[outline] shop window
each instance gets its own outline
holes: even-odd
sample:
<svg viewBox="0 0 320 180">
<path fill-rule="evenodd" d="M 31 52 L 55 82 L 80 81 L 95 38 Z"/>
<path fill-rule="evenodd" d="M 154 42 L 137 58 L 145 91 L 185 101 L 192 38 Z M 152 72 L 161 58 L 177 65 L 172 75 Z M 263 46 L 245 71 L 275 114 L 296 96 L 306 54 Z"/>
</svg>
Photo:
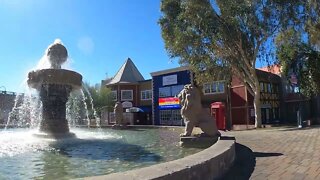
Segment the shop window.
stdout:
<svg viewBox="0 0 320 180">
<path fill-rule="evenodd" d="M 180 113 L 180 110 L 161 110 L 159 111 L 160 123 L 162 125 L 184 125 L 183 120 Z"/>
<path fill-rule="evenodd" d="M 133 99 L 133 90 L 121 90 L 121 100 L 124 101 L 132 101 Z"/>
<path fill-rule="evenodd" d="M 151 100 L 152 98 L 152 90 L 143 90 L 145 91 L 141 91 L 141 100 Z"/>
</svg>

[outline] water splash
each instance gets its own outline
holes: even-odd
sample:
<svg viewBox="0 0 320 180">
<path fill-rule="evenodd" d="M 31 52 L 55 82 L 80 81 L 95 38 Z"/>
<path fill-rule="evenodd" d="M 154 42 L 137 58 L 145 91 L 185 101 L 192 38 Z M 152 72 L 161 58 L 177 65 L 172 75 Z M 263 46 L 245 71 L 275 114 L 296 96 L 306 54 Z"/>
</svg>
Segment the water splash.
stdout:
<svg viewBox="0 0 320 180">
<path fill-rule="evenodd" d="M 66 112 L 67 110 L 66 114 L 69 125 L 69 127 L 73 127 L 85 125 L 88 125 L 88 113 L 86 107 L 85 101 L 83 101 L 83 96 L 80 90 L 76 90 L 76 91 L 71 92 L 67 103 L 66 106 L 67 107 Z"/>
<path fill-rule="evenodd" d="M 96 127 L 100 127 L 101 122 L 99 116 L 98 116 L 95 108 L 94 107 L 93 100 L 92 96 L 90 92 L 84 83 L 82 83 L 82 86 L 86 93 L 87 93 L 91 107 L 92 112 L 93 110 L 93 115 L 96 121 Z"/>
<path fill-rule="evenodd" d="M 39 98 L 38 94 L 32 94 L 31 91 L 27 91 L 27 93 L 22 93 L 17 95 L 14 101 L 14 105 L 10 113 L 9 114 L 5 128 L 6 129 L 11 126 L 16 127 L 32 127 L 30 128 L 38 127 L 42 116 L 41 110 L 42 106 L 42 104 Z"/>
<path fill-rule="evenodd" d="M 26 92 L 16 95 L 14 102 L 14 105 L 7 119 L 5 130 L 9 127 L 24 127 L 39 128 L 40 123 L 42 119 L 42 103 L 40 99 L 39 93 L 35 90 L 29 89 L 27 81 L 29 77 L 27 75 L 22 84 L 22 86 Z M 100 124 L 100 120 L 93 105 L 93 100 L 89 91 L 85 87 L 84 89 L 76 90 L 71 92 L 71 96 L 68 100 L 67 105 L 66 114 L 69 126 L 73 126 L 84 125 L 90 126 L 90 114 L 88 111 L 88 107 L 90 107 L 89 110 L 91 110 L 96 121 L 94 125 L 99 126 Z M 43 69 L 47 69 L 51 68 L 51 65 L 47 55 L 48 47 L 44 54 L 39 60 L 36 66 L 32 70 L 34 71 Z M 62 69 L 70 69 L 70 64 L 71 58 L 68 58 L 66 62 L 70 62 L 63 65 Z M 63 44 L 60 39 L 56 39 L 53 44 L 60 43 L 58 44 Z"/>
<path fill-rule="evenodd" d="M 81 93 L 82 101 L 84 105 L 86 115 L 87 123 L 88 127 L 90 127 L 91 123 L 89 116 L 88 109 L 86 102 L 86 97 L 82 89 L 80 91 Z"/>
</svg>

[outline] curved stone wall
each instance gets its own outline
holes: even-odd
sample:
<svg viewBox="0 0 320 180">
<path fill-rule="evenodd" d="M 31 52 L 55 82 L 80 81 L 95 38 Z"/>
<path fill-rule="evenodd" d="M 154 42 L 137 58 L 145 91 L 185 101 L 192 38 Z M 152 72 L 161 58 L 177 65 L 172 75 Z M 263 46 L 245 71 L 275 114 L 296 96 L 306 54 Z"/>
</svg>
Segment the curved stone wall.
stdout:
<svg viewBox="0 0 320 180">
<path fill-rule="evenodd" d="M 176 160 L 164 163 L 158 164 L 143 168 L 129 171 L 110 174 L 109 175 L 89 177 L 85 179 L 97 180 L 101 179 L 124 180 L 122 179 L 131 180 L 154 179 L 161 180 L 174 180 L 178 179 L 191 180 L 210 180 L 218 178 L 223 176 L 228 170 L 232 166 L 235 159 L 235 137 L 222 137 L 217 141 L 217 143 L 206 149 L 198 153 Z"/>
</svg>

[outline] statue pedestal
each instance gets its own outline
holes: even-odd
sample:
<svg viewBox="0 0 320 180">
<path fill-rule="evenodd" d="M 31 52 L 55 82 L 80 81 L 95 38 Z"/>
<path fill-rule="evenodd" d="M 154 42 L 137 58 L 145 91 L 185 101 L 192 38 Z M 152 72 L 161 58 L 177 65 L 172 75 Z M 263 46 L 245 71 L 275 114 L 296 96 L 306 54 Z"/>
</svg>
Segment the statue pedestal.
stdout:
<svg viewBox="0 0 320 180">
<path fill-rule="evenodd" d="M 180 145 L 183 147 L 190 147 L 201 148 L 205 148 L 209 147 L 214 144 L 219 140 L 219 136 L 203 136 L 199 135 L 201 136 L 192 136 L 180 137 Z"/>
</svg>

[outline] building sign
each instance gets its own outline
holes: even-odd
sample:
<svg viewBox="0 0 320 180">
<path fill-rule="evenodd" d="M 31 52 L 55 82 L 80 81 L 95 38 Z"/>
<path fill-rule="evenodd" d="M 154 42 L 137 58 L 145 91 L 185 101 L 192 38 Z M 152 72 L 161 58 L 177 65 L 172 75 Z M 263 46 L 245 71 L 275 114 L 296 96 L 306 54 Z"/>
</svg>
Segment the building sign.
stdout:
<svg viewBox="0 0 320 180">
<path fill-rule="evenodd" d="M 126 101 L 122 102 L 123 109 L 124 108 L 129 108 L 133 107 L 132 102 Z"/>
<path fill-rule="evenodd" d="M 168 98 L 159 98 L 159 109 L 178 109 L 180 108 L 179 99 L 175 97 L 170 97 Z"/>
<path fill-rule="evenodd" d="M 177 84 L 177 75 L 176 74 L 174 75 L 164 76 L 163 79 L 163 86 L 175 84 Z"/>
</svg>

